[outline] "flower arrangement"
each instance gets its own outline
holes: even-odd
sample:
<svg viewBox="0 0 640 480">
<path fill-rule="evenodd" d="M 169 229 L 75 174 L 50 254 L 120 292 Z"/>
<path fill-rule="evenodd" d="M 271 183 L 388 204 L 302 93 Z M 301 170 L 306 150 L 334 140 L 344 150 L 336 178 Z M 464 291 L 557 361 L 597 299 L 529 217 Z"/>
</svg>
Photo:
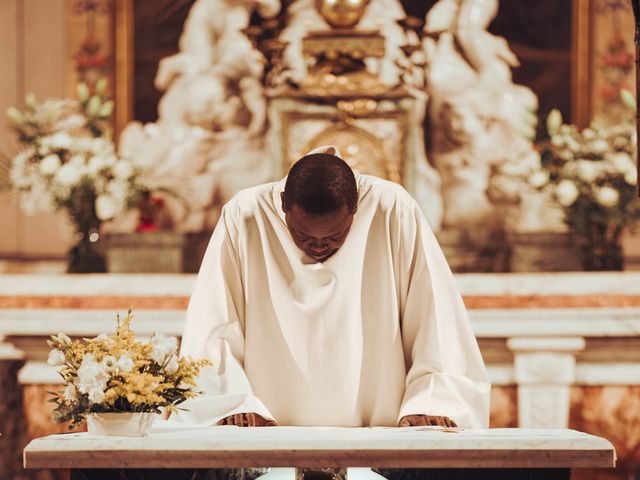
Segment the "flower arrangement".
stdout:
<svg viewBox="0 0 640 480">
<path fill-rule="evenodd" d="M 552 195 L 564 210 L 566 223 L 579 242 L 584 254 L 583 259 L 584 268 L 588 270 L 620 270 L 623 266 L 621 235 L 624 230 L 633 227 L 640 219 L 640 202 L 636 194 L 637 176 L 635 158 L 636 131 L 631 121 L 610 125 L 594 120 L 588 128 L 580 130 L 574 125 L 564 124 L 559 110 L 552 110 L 547 119 L 549 138 L 542 151 L 542 169 L 530 176 L 529 183 L 538 189 L 551 189 Z M 631 105 L 632 100 L 626 102 Z"/>
<path fill-rule="evenodd" d="M 24 212 L 66 210 L 78 233 L 78 244 L 75 249 L 90 251 L 99 237 L 99 228 L 102 222 L 112 219 L 125 210 L 137 207 L 140 201 L 156 190 L 165 190 L 151 174 L 143 156 L 134 159 L 118 158 L 112 141 L 109 119 L 115 105 L 106 95 L 107 82 L 103 79 L 97 82 L 93 91 L 84 83 L 79 84 L 77 90 L 78 100 L 50 99 L 39 103 L 33 94 L 26 95 L 24 112 L 14 108 L 7 109 L 9 120 L 18 132 L 20 141 L 24 147 L 13 160 L 10 169 L 10 181 Z M 76 269 L 71 261 L 69 271 L 86 271 L 80 263 Z M 77 251 L 78 256 L 87 252 Z"/>
<path fill-rule="evenodd" d="M 178 358 L 176 338 L 155 333 L 148 342 L 137 341 L 130 327 L 133 316 L 131 309 L 122 323 L 119 316 L 115 335 L 100 334 L 96 338 L 73 341 L 63 333 L 52 336 L 48 343 L 51 348 L 47 364 L 59 367 L 59 372 L 66 386 L 63 392 L 48 392 L 54 396 L 49 401 L 57 404 L 53 414 L 54 421 L 60 422 L 71 421 L 70 428 L 77 426 L 91 413 L 120 412 L 151 412 L 160 413 L 160 408 L 165 407 L 170 411 L 175 410 L 177 405 L 198 394 L 193 388 L 201 368 L 212 363 L 208 360 L 193 360 L 186 358 Z"/>
</svg>

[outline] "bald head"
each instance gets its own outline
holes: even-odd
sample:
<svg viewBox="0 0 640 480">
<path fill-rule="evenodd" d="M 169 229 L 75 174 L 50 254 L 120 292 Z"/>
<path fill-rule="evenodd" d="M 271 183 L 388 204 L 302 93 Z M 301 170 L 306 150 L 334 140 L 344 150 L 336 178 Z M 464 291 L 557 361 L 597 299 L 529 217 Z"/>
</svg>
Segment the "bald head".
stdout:
<svg viewBox="0 0 640 480">
<path fill-rule="evenodd" d="M 289 210 L 295 206 L 312 215 L 323 215 L 340 210 L 344 207 L 351 213 L 355 213 L 358 195 L 356 181 L 353 172 L 346 162 L 334 155 L 320 153 L 307 155 L 294 164 L 289 172 L 282 197 L 284 211 Z"/>
</svg>

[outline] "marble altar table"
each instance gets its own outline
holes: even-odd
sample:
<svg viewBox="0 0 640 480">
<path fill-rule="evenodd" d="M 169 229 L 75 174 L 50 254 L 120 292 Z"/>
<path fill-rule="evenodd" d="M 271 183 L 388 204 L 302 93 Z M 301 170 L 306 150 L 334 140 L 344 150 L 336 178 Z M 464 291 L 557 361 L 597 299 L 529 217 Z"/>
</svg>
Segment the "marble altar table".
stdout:
<svg viewBox="0 0 640 480">
<path fill-rule="evenodd" d="M 486 469 L 496 469 L 516 475 L 500 475 L 499 478 L 568 478 L 572 468 L 611 468 L 615 466 L 615 449 L 606 439 L 573 430 L 559 429 L 489 429 L 485 430 L 441 429 L 437 427 L 386 428 L 280 427 L 246 428 L 224 426 L 207 428 L 169 426 L 172 422 L 158 422 L 149 436 L 140 438 L 92 436 L 85 432 L 53 435 L 32 440 L 24 450 L 24 465 L 26 469 L 47 468 L 68 468 L 77 473 L 84 470 L 109 469 L 197 469 L 232 467 L 302 467 L 306 468 L 355 467 L 443 469 L 463 469 L 469 474 Z M 73 478 L 113 478 L 105 476 L 86 477 L 77 474 Z M 481 478 L 477 475 L 439 478 Z"/>
</svg>

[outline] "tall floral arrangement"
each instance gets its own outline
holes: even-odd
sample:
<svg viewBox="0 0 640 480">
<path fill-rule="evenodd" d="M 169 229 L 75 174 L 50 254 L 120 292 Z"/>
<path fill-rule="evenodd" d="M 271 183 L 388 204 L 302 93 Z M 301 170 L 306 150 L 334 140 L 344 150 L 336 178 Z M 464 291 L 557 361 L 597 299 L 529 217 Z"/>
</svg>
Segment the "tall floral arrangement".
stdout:
<svg viewBox="0 0 640 480">
<path fill-rule="evenodd" d="M 10 121 L 19 134 L 19 139 L 24 148 L 13 159 L 10 169 L 10 181 L 24 212 L 66 210 L 77 231 L 78 243 L 70 253 L 69 271 L 98 271 L 105 268 L 93 245 L 98 239 L 100 223 L 111 219 L 125 210 L 134 207 L 152 191 L 161 187 L 150 180 L 144 173 L 149 167 L 141 157 L 134 159 L 118 158 L 111 136 L 109 120 L 114 104 L 106 95 L 106 80 L 100 80 L 92 92 L 86 84 L 80 84 L 77 89 L 77 100 L 53 99 L 38 102 L 33 94 L 26 95 L 24 111 L 11 107 L 7 112 Z"/>
<path fill-rule="evenodd" d="M 636 132 L 631 120 L 611 125 L 598 121 L 593 121 L 590 126 L 582 130 L 573 125 L 565 124 L 559 111 L 553 110 L 546 119 L 549 136 L 542 153 L 542 169 L 530 177 L 530 183 L 536 187 L 551 189 L 553 196 L 564 210 L 566 223 L 579 242 L 583 252 L 583 267 L 588 270 L 618 270 L 623 268 L 621 237 L 623 231 L 634 227 L 640 219 L 640 201 L 636 194 L 637 176 L 635 158 Z M 634 100 L 627 100 L 628 105 Z"/>
<path fill-rule="evenodd" d="M 208 360 L 195 360 L 177 357 L 177 338 L 155 333 L 148 342 L 138 341 L 130 327 L 133 316 L 131 310 L 122 322 L 118 319 L 115 335 L 100 334 L 97 338 L 73 341 L 63 333 L 52 336 L 48 344 L 52 349 L 49 354 L 48 363 L 59 368 L 59 372 L 66 386 L 63 392 L 50 392 L 54 397 L 50 400 L 57 405 L 53 414 L 54 421 L 61 422 L 70 421 L 73 428 L 92 413 L 117 412 L 151 412 L 160 413 L 160 408 L 165 407 L 169 410 L 175 410 L 180 403 L 197 395 L 194 389 L 197 376 L 203 367 L 212 363 Z"/>
</svg>

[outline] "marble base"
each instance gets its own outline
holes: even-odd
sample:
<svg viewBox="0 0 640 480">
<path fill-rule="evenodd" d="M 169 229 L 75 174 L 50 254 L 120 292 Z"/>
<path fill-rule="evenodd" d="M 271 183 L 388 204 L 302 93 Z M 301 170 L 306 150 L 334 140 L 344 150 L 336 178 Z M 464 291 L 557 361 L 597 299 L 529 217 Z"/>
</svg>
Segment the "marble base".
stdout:
<svg viewBox="0 0 640 480">
<path fill-rule="evenodd" d="M 147 233 L 111 234 L 105 236 L 103 241 L 107 265 L 107 272 L 112 273 L 194 273 L 198 271 L 212 232 L 185 234 L 173 232 L 153 232 Z"/>
<path fill-rule="evenodd" d="M 511 252 L 509 265 L 511 272 L 568 271 L 582 271 L 581 252 L 575 244 L 572 236 L 567 233 L 543 232 L 531 232 L 529 233 L 509 233 L 506 240 L 509 245 Z"/>
</svg>

